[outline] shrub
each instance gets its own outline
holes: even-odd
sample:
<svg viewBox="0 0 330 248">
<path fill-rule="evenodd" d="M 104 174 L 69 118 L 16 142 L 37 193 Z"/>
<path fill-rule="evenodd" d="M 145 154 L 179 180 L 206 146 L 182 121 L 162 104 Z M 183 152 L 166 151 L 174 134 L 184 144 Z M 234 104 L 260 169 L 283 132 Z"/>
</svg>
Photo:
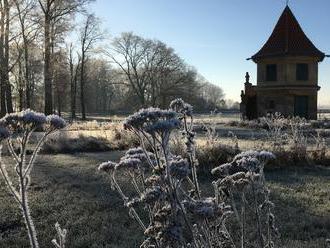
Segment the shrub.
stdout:
<svg viewBox="0 0 330 248">
<path fill-rule="evenodd" d="M 215 194 L 211 197 L 201 191 L 197 174 L 197 164 L 193 127 L 192 107 L 178 99 L 171 103 L 169 111 L 155 108 L 143 109 L 129 117 L 125 121 L 124 126 L 138 137 L 141 146 L 137 148 L 128 150 L 118 163 L 110 161 L 100 164 L 99 170 L 107 172 L 110 176 L 112 186 L 120 195 L 131 217 L 137 221 L 146 238 L 140 247 L 248 247 L 259 244 L 259 247 L 274 247 L 273 236 L 278 231 L 275 227 L 275 218 L 272 212 L 274 205 L 269 198 L 269 191 L 265 184 L 264 167 L 268 160 L 274 159 L 274 155 L 267 152 L 248 151 L 235 156 L 232 162 L 219 166 L 212 170 L 216 180 L 212 183 Z M 170 147 L 173 131 L 177 129 L 181 130 L 185 145 L 185 155 L 173 154 Z M 117 179 L 119 175 L 124 175 L 133 186 L 135 190 L 135 195 L 125 193 Z M 140 212 L 144 210 L 148 211 L 146 215 Z M 236 229 L 227 229 L 232 226 L 237 226 Z"/>
</svg>

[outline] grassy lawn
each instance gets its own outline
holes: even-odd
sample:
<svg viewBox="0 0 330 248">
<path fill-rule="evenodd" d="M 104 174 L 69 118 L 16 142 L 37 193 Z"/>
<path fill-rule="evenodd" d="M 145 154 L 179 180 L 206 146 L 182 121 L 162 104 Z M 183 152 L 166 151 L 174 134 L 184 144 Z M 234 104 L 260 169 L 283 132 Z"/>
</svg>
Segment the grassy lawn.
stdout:
<svg viewBox="0 0 330 248">
<path fill-rule="evenodd" d="M 50 242 L 55 236 L 54 224 L 58 221 L 62 226 L 69 229 L 69 242 L 67 247 L 138 247 L 142 237 L 139 227 L 129 217 L 118 195 L 111 190 L 109 182 L 106 176 L 96 170 L 98 164 L 102 161 L 119 159 L 121 152 L 109 152 L 105 153 L 84 153 L 73 155 L 40 155 L 33 174 L 33 183 L 30 190 L 32 212 L 38 232 L 41 247 L 51 247 Z M 276 205 L 277 220 L 281 234 L 278 247 L 311 247 L 320 248 L 325 247 L 325 237 L 330 238 L 330 168 L 300 168 L 296 167 L 287 169 L 267 171 L 266 175 L 272 192 L 272 198 Z M 29 247 L 27 236 L 20 212 L 16 203 L 8 193 L 1 177 L 0 184 L 0 247 Z"/>
</svg>

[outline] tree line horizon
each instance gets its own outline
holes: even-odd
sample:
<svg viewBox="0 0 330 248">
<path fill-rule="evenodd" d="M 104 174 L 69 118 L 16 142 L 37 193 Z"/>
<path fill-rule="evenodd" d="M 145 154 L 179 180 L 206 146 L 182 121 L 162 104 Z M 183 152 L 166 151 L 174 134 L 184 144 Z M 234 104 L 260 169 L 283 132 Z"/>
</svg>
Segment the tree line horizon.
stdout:
<svg viewBox="0 0 330 248">
<path fill-rule="evenodd" d="M 195 68 L 189 65 L 170 47 L 158 40 L 147 39 L 130 32 L 125 32 L 110 40 L 106 32 L 101 29 L 101 22 L 98 17 L 87 11 L 87 7 L 93 0 L 0 0 L 0 115 L 31 108 L 48 114 L 68 112 L 73 119 L 81 112 L 81 119 L 86 119 L 86 113 L 110 113 L 131 112 L 143 107 L 151 106 L 164 108 L 174 99 L 179 97 L 193 104 L 197 111 L 211 111 L 217 109 L 233 108 L 238 109 L 239 103 L 229 100 L 224 101 L 224 93 L 221 88 L 209 82 L 199 74 Z M 76 39 L 70 42 L 66 37 L 76 33 Z"/>
</svg>

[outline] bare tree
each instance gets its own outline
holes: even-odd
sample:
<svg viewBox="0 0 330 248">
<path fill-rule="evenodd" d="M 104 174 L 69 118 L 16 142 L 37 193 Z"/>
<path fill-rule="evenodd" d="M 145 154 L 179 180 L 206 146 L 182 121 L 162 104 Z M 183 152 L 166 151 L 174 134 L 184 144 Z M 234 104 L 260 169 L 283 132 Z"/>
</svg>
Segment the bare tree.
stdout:
<svg viewBox="0 0 330 248">
<path fill-rule="evenodd" d="M 8 0 L 1 0 L 0 3 L 0 43 L 0 64 L 1 68 L 0 73 L 1 87 L 1 105 L 0 103 L 1 109 L 1 115 L 2 117 L 5 113 L 9 113 L 13 112 L 12 97 L 12 91 L 9 79 L 10 66 L 9 63 L 9 45 L 10 39 L 9 41 L 10 29 L 10 21 L 11 17 L 10 14 L 10 10 L 11 6 Z"/>
<path fill-rule="evenodd" d="M 51 64 L 52 34 L 51 30 L 52 24 L 63 18 L 67 18 L 68 16 L 72 16 L 75 12 L 82 8 L 86 4 L 92 0 L 38 0 L 40 6 L 43 14 L 44 42 L 44 75 L 45 113 L 49 114 L 53 112 L 53 100 L 52 87 Z"/>
<path fill-rule="evenodd" d="M 24 68 L 20 65 L 24 75 L 20 80 L 24 80 L 25 90 L 25 102 L 26 108 L 31 108 L 31 91 L 33 87 L 31 83 L 30 66 L 30 47 L 37 37 L 39 28 L 38 24 L 35 19 L 35 14 L 36 2 L 33 0 L 13 0 L 16 8 L 18 20 L 20 28 L 22 38 L 24 59 L 23 64 L 24 62 Z M 21 95 L 24 92 L 20 92 Z M 22 98 L 20 101 L 22 102 Z M 22 82 L 19 83 L 22 84 Z"/>
<path fill-rule="evenodd" d="M 69 83 L 70 79 L 70 71 L 67 62 L 67 56 L 66 51 L 65 49 L 61 49 L 53 54 L 53 81 L 56 99 L 55 97 L 54 102 L 57 107 L 57 111 L 59 116 L 61 116 L 62 112 L 63 109 L 67 99 L 68 99 Z"/>
<path fill-rule="evenodd" d="M 116 64 L 120 67 L 123 73 L 125 74 L 128 84 L 136 95 L 137 96 L 141 106 L 146 107 L 146 93 L 148 86 L 148 81 L 146 80 L 148 75 L 148 71 L 145 64 L 148 64 L 148 57 L 146 57 L 147 51 L 150 47 L 151 44 L 140 37 L 131 33 L 123 33 L 122 35 L 114 40 L 112 46 L 112 51 L 105 51 L 106 55 Z"/>
<path fill-rule="evenodd" d="M 148 105 L 159 106 L 166 106 L 168 102 L 176 96 L 184 95 L 187 88 L 191 92 L 194 90 L 196 74 L 192 69 L 188 67 L 180 57 L 176 54 L 172 48 L 168 47 L 163 43 L 159 41 L 144 39 L 131 33 L 123 33 L 120 37 L 115 39 L 113 43 L 112 51 L 105 52 L 115 64 L 119 66 L 125 76 L 128 84 L 138 99 L 142 108 Z"/>
<path fill-rule="evenodd" d="M 77 89 L 78 73 L 80 66 L 80 61 L 81 59 L 80 55 L 76 56 L 78 57 L 78 60 L 75 64 L 74 59 L 74 54 L 73 56 L 74 49 L 73 45 L 71 42 L 69 49 L 69 59 L 70 77 L 70 102 L 71 118 L 74 119 L 76 118 L 76 107 Z"/>
<path fill-rule="evenodd" d="M 87 62 L 88 54 L 90 53 L 96 42 L 100 40 L 103 36 L 100 31 L 99 25 L 100 23 L 98 19 L 92 14 L 88 14 L 86 18 L 84 25 L 81 30 L 80 38 L 81 46 L 81 52 L 80 75 L 80 101 L 81 105 L 82 119 L 85 120 L 86 118 L 85 94 L 85 76 L 86 78 L 85 72 L 86 60 Z"/>
<path fill-rule="evenodd" d="M 203 95 L 203 97 L 210 106 L 211 107 L 215 108 L 219 108 L 223 107 L 224 94 L 223 90 L 219 86 L 212 84 L 208 82 L 205 82 L 201 90 Z"/>
</svg>

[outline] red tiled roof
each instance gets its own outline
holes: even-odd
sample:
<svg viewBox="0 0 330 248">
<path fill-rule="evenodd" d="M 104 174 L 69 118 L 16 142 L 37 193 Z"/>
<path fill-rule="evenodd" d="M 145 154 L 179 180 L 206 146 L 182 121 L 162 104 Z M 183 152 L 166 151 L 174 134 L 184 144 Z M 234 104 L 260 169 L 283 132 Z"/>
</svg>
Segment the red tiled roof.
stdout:
<svg viewBox="0 0 330 248">
<path fill-rule="evenodd" d="M 294 15 L 288 6 L 284 10 L 275 27 L 270 37 L 260 51 L 255 54 L 252 58 L 255 61 L 261 58 L 276 56 L 284 56 L 288 55 L 295 56 L 305 56 L 316 57 L 320 61 L 324 60 L 325 54 L 317 49 L 305 34 Z"/>
</svg>

